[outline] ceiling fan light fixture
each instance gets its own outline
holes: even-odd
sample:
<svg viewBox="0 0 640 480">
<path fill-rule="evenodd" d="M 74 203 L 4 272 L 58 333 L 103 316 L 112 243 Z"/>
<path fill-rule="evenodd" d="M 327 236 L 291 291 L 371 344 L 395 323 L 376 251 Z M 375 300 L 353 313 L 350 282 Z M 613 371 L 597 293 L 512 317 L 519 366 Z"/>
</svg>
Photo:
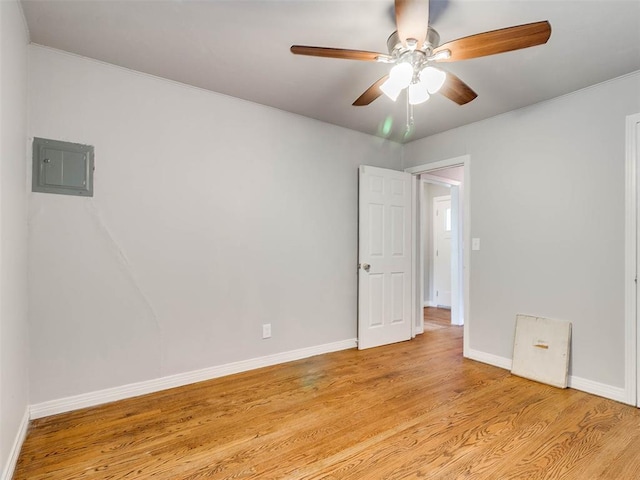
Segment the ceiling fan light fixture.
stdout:
<svg viewBox="0 0 640 480">
<path fill-rule="evenodd" d="M 397 83 L 391 76 L 378 88 L 389 98 L 395 102 L 400 94 L 404 87 Z"/>
<path fill-rule="evenodd" d="M 434 67 L 428 66 L 419 73 L 420 82 L 425 84 L 428 91 L 431 94 L 438 92 L 444 83 L 446 79 L 446 74 L 445 72 Z"/>
<path fill-rule="evenodd" d="M 413 105 L 417 105 L 426 102 L 430 97 L 427 86 L 424 82 L 417 82 L 411 84 L 408 89 L 409 104 Z"/>
<path fill-rule="evenodd" d="M 408 87 L 412 80 L 414 72 L 413 67 L 410 63 L 402 62 L 397 64 L 390 70 L 389 79 L 399 86 L 401 89 Z"/>
</svg>

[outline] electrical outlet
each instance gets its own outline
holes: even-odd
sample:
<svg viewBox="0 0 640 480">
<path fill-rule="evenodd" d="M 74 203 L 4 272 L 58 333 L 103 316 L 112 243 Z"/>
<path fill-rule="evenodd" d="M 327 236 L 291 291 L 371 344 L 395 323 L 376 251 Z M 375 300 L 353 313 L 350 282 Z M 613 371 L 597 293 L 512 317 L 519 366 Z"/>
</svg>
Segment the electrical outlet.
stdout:
<svg viewBox="0 0 640 480">
<path fill-rule="evenodd" d="M 262 335 L 263 339 L 266 339 L 271 337 L 271 324 L 263 324 L 262 327 Z"/>
</svg>

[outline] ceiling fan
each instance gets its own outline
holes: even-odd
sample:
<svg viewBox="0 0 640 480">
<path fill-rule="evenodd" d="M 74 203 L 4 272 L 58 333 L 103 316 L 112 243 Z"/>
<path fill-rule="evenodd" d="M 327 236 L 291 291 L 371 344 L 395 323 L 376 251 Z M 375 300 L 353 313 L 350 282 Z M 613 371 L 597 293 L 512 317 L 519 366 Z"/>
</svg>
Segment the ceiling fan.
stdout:
<svg viewBox="0 0 640 480">
<path fill-rule="evenodd" d="M 388 54 L 367 51 L 309 46 L 293 45 L 290 49 L 292 53 L 299 55 L 381 62 L 394 65 L 389 72 L 370 86 L 352 105 L 357 106 L 367 106 L 383 94 L 395 101 L 403 90 L 407 89 L 408 105 L 415 105 L 425 102 L 433 94 L 437 92 L 462 106 L 478 96 L 467 84 L 451 73 L 435 67 L 434 64 L 476 58 L 530 47 L 546 43 L 551 35 L 551 27 L 548 21 L 543 21 L 484 32 L 455 40 L 440 45 L 440 37 L 437 31 L 429 25 L 429 0 L 395 0 L 395 16 L 397 31 L 393 32 L 387 41 Z"/>
</svg>

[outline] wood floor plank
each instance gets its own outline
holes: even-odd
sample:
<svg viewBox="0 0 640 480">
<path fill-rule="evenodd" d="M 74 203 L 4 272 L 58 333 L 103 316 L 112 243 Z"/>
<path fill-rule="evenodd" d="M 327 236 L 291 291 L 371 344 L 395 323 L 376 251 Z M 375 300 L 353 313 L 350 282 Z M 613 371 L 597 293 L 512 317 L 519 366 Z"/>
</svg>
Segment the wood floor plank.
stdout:
<svg viewBox="0 0 640 480">
<path fill-rule="evenodd" d="M 349 350 L 319 356 L 33 421 L 20 455 L 14 480 L 60 480 L 152 479 L 165 480 L 234 479 L 443 479 L 640 479 L 640 414 L 635 408 L 573 390 L 562 390 L 512 376 L 507 371 L 462 358 L 462 327 L 451 326 L 449 310 L 425 309 L 425 333 L 412 341 L 363 351 Z"/>
</svg>

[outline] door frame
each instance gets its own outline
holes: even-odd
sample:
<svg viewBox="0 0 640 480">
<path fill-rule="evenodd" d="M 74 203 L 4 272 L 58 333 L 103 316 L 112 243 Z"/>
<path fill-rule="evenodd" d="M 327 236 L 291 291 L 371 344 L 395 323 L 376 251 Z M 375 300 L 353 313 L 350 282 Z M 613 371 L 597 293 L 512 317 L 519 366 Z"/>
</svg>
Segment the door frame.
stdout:
<svg viewBox="0 0 640 480">
<path fill-rule="evenodd" d="M 637 354 L 638 345 L 640 345 L 640 319 L 638 315 L 638 291 L 637 278 L 640 267 L 638 253 L 640 246 L 640 237 L 638 233 L 638 184 L 639 142 L 637 125 L 640 124 L 640 113 L 626 116 L 626 150 L 625 173 L 625 293 L 625 398 L 627 404 L 640 406 L 640 360 Z"/>
<path fill-rule="evenodd" d="M 412 276 L 414 280 L 414 287 L 412 291 L 412 336 L 416 334 L 418 320 L 423 318 L 422 292 L 417 291 L 423 283 L 419 278 L 421 268 L 418 263 L 423 256 L 418 254 L 419 240 L 418 235 L 420 227 L 420 209 L 418 203 L 420 184 L 419 175 L 425 174 L 446 168 L 463 166 L 464 180 L 460 190 L 463 196 L 463 218 L 462 225 L 463 233 L 462 246 L 462 267 L 463 273 L 462 286 L 463 292 L 461 304 L 461 316 L 463 320 L 463 356 L 468 358 L 470 349 L 470 332 L 469 325 L 471 321 L 471 312 L 469 307 L 470 261 L 470 248 L 471 244 L 470 227 L 470 192 L 471 178 L 470 171 L 471 155 L 465 155 L 460 156 L 407 168 L 404 171 L 413 175 L 414 179 L 412 183 L 412 206 L 416 211 L 411 216 L 412 228 L 412 250 L 413 254 L 412 271 Z"/>
</svg>

